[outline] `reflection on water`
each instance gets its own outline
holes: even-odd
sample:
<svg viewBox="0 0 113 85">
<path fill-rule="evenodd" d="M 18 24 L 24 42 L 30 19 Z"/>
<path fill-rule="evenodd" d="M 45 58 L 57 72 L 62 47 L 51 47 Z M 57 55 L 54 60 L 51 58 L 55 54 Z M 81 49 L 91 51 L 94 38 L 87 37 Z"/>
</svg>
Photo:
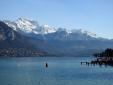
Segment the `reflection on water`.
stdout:
<svg viewBox="0 0 113 85">
<path fill-rule="evenodd" d="M 88 57 L 81 57 L 83 58 L 78 57 L 74 58 L 72 57 L 68 58 L 63 57 L 61 58 L 53 57 L 49 57 L 46 59 L 44 58 L 45 57 L 37 57 L 31 58 L 31 57 L 29 58 L 14 58 L 4 59 L 0 59 L 0 85 L 112 85 L 113 83 L 113 68 L 108 66 L 107 68 L 103 67 L 100 68 L 99 66 L 89 66 L 83 65 L 81 66 L 80 62 L 83 61 L 87 61 L 91 59 Z M 48 65 L 48 68 L 45 67 L 46 60 L 48 60 L 47 61 Z"/>
</svg>

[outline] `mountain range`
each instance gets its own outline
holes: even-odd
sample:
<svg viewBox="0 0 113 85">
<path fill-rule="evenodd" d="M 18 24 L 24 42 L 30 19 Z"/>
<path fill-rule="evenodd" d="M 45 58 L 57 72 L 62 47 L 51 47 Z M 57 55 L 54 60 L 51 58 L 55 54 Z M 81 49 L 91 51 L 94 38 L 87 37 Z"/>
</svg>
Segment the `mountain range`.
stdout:
<svg viewBox="0 0 113 85">
<path fill-rule="evenodd" d="M 57 28 L 47 25 L 38 25 L 40 24 L 36 21 L 23 18 L 20 18 L 15 21 L 5 20 L 4 20 L 0 22 L 0 43 L 3 42 L 0 46 L 0 48 L 8 48 L 8 46 L 11 47 L 16 47 L 18 48 L 23 47 L 33 49 L 37 49 L 41 51 L 41 52 L 45 52 L 49 55 L 60 56 L 85 56 L 90 55 L 96 52 L 101 51 L 102 51 L 107 48 L 113 48 L 113 40 L 110 40 L 105 38 L 97 37 L 98 36 L 94 33 L 90 33 L 92 32 L 85 31 L 81 29 L 75 29 L 71 30 L 64 28 Z M 5 27 L 3 25 L 4 23 Z M 8 45 L 5 44 L 7 43 Z"/>
</svg>

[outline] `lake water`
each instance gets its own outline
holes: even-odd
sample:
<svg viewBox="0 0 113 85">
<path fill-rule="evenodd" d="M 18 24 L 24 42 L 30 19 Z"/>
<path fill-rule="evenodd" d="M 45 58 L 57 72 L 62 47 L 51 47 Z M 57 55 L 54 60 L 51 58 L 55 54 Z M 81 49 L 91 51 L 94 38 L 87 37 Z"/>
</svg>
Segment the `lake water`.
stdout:
<svg viewBox="0 0 113 85">
<path fill-rule="evenodd" d="M 60 58 L 54 57 L 46 57 L 48 58 L 40 57 L 28 57 L 30 58 L 24 57 L 26 58 L 1 58 L 0 61 L 0 85 L 113 85 L 113 67 L 107 66 L 108 67 L 101 66 L 103 67 L 95 66 L 89 66 L 83 65 L 81 66 L 80 62 L 83 61 L 87 61 L 91 59 L 88 57 L 75 57 L 77 58 L 71 57 L 70 58 L 64 57 L 58 57 Z M 47 61 L 49 66 L 48 68 L 46 68 L 44 63 Z"/>
</svg>

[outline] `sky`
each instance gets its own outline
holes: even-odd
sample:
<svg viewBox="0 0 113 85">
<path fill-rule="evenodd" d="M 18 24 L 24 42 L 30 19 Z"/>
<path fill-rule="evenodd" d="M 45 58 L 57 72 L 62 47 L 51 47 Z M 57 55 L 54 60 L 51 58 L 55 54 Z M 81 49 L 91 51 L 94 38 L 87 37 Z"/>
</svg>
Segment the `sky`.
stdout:
<svg viewBox="0 0 113 85">
<path fill-rule="evenodd" d="M 51 26 L 57 27 L 61 27 L 69 29 L 81 29 L 96 33 L 98 36 L 102 37 L 109 38 L 113 39 L 113 0 L 0 0 L 0 20 L 15 20 L 21 17 L 35 20 L 39 22 L 39 24 L 44 25 L 42 24 L 47 24 Z"/>
</svg>

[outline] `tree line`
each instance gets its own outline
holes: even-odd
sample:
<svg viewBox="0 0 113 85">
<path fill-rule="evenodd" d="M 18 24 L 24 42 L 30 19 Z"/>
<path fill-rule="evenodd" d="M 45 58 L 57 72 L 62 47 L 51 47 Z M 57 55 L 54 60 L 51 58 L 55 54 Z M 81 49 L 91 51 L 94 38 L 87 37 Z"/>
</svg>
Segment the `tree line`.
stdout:
<svg viewBox="0 0 113 85">
<path fill-rule="evenodd" d="M 99 53 L 95 53 L 94 56 L 97 57 L 113 57 L 113 49 L 109 48 L 108 48 L 103 52 Z"/>
</svg>

